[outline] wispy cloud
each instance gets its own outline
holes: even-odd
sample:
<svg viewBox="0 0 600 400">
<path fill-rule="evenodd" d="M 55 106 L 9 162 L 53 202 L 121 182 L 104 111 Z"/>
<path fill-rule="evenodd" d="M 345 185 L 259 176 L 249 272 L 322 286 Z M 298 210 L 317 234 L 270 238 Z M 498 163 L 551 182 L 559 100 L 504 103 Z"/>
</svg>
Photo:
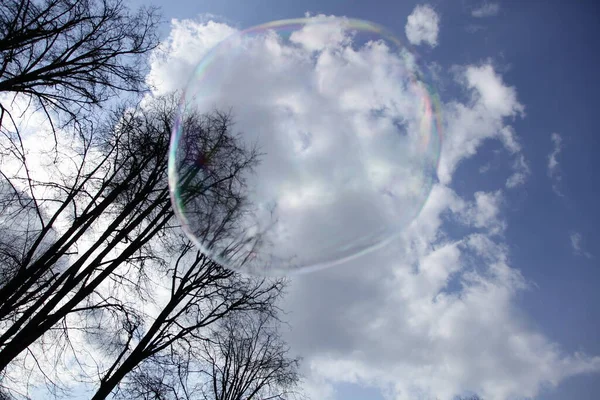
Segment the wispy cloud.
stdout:
<svg viewBox="0 0 600 400">
<path fill-rule="evenodd" d="M 486 27 L 482 25 L 474 24 L 468 24 L 470 25 L 466 25 L 464 29 L 465 29 L 466 32 L 473 34 L 486 29 Z"/>
<path fill-rule="evenodd" d="M 498 15 L 501 6 L 497 3 L 491 3 L 485 2 L 477 8 L 472 11 L 471 14 L 473 17 L 480 18 L 489 17 Z"/>
<path fill-rule="evenodd" d="M 524 156 L 521 153 L 514 161 L 512 166 L 513 172 L 511 176 L 507 179 L 506 183 L 506 187 L 510 189 L 523 185 L 526 181 L 531 172 L 528 164 L 526 161 Z"/>
<path fill-rule="evenodd" d="M 440 19 L 438 15 L 432 7 L 428 5 L 418 5 L 408 17 L 406 26 L 405 27 L 405 33 L 410 43 L 414 45 L 419 45 L 426 42 L 429 46 L 434 47 L 438 44 L 439 23 Z"/>
<path fill-rule="evenodd" d="M 562 197 L 565 195 L 560 191 L 559 184 L 562 180 L 562 174 L 558 159 L 563 147 L 562 144 L 562 137 L 556 133 L 552 133 L 551 139 L 553 146 L 552 152 L 548 155 L 547 173 L 553 182 L 552 183 L 552 187 L 554 192 L 558 195 Z"/>
<path fill-rule="evenodd" d="M 555 175 L 558 171 L 559 164 L 557 158 L 562 150 L 562 139 L 560 135 L 554 132 L 551 136 L 551 140 L 554 146 L 552 153 L 548 156 L 548 172 L 549 176 Z"/>
<path fill-rule="evenodd" d="M 591 260 L 592 256 L 589 252 L 588 252 L 584 250 L 582 245 L 583 239 L 581 233 L 577 232 L 572 232 L 569 234 L 571 246 L 573 250 L 574 255 L 579 256 L 583 256 Z"/>
</svg>

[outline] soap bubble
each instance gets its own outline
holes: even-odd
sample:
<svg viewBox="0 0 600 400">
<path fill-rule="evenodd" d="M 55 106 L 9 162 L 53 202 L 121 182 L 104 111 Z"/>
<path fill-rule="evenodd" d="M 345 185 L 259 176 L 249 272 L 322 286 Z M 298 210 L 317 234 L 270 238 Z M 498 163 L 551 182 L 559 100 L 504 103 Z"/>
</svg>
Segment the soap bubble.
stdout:
<svg viewBox="0 0 600 400">
<path fill-rule="evenodd" d="M 183 95 L 172 134 L 169 161 L 169 180 L 175 212 L 186 233 L 204 253 L 220 264 L 233 270 L 262 275 L 286 274 L 339 264 L 389 244 L 419 213 L 429 194 L 435 179 L 441 145 L 439 101 L 428 79 L 427 69 L 419 63 L 418 56 L 382 27 L 366 21 L 334 17 L 317 16 L 300 19 L 275 21 L 235 33 L 208 52 L 198 65 Z"/>
</svg>

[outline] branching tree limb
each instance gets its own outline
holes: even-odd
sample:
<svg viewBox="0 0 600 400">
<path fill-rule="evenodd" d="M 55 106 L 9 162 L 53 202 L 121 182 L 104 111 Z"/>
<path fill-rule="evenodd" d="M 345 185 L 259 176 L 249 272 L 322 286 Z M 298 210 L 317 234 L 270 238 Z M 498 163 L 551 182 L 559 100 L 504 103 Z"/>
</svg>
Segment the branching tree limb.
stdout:
<svg viewBox="0 0 600 400">
<path fill-rule="evenodd" d="M 142 107 L 121 109 L 106 124 L 88 132 L 71 161 L 74 167 L 62 172 L 58 168 L 48 181 L 26 178 L 33 175 L 26 158 L 17 159 L 20 173 L 4 177 L 4 202 L 14 208 L 14 219 L 27 217 L 35 222 L 15 230 L 22 238 L 21 242 L 0 240 L 6 249 L 2 254 L 14 261 L 0 288 L 0 370 L 48 332 L 55 329 L 75 314 L 117 314 L 112 319 L 130 327 L 124 347 L 115 353 L 114 366 L 103 372 L 101 389 L 110 391 L 143 360 L 172 347 L 180 340 L 185 340 L 234 310 L 267 309 L 281 290 L 281 282 L 248 281 L 218 266 L 199 252 L 192 257 L 191 244 L 173 245 L 181 235 L 171 207 L 167 179 L 167 162 L 171 124 L 177 103 L 175 96 L 167 96 Z M 215 112 L 208 115 L 189 114 L 184 128 L 197 139 L 184 156 L 192 160 L 198 152 L 209 150 L 216 165 L 209 173 L 198 173 L 197 164 L 192 161 L 182 172 L 189 186 L 185 189 L 183 201 L 190 203 L 189 212 L 197 216 L 198 232 L 204 241 L 215 244 L 225 240 L 237 252 L 236 243 L 228 239 L 238 236 L 235 221 L 250 210 L 245 199 L 244 173 L 259 161 L 256 149 L 245 149 L 231 131 L 232 117 L 227 113 Z M 164 271 L 171 283 L 169 300 L 146 330 L 141 330 L 140 315 L 123 302 L 123 293 L 135 294 L 142 301 L 152 295 L 146 284 L 148 271 Z M 111 297 L 106 294 L 108 282 L 117 294 Z"/>
<path fill-rule="evenodd" d="M 101 103 L 113 95 L 126 91 L 136 92 L 143 89 L 145 71 L 140 67 L 143 56 L 158 45 L 156 30 L 158 15 L 156 8 L 142 8 L 136 13 L 130 12 L 121 0 L 4 0 L 0 6 L 0 93 L 17 93 L 30 99 L 35 107 L 48 115 L 56 111 L 66 114 L 68 120 L 76 122 L 80 111 Z M 10 109 L 6 104 L 0 104 L 0 127 Z"/>
</svg>

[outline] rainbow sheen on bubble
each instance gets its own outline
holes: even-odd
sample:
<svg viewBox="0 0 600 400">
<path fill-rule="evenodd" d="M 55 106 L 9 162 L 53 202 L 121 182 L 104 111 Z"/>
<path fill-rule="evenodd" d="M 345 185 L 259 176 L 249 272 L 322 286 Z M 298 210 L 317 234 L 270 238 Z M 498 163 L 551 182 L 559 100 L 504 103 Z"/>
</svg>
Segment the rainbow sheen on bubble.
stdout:
<svg viewBox="0 0 600 400">
<path fill-rule="evenodd" d="M 169 161 L 169 183 L 175 212 L 186 233 L 202 251 L 223 266 L 246 273 L 264 275 L 282 275 L 342 264 L 387 245 L 403 231 L 420 212 L 435 182 L 442 138 L 439 100 L 429 80 L 430 73 L 419 61 L 419 56 L 382 27 L 367 21 L 333 17 L 317 16 L 300 19 L 275 21 L 235 33 L 210 50 L 199 63 L 183 95 L 172 134 Z M 190 117 L 198 112 L 203 117 Z"/>
</svg>

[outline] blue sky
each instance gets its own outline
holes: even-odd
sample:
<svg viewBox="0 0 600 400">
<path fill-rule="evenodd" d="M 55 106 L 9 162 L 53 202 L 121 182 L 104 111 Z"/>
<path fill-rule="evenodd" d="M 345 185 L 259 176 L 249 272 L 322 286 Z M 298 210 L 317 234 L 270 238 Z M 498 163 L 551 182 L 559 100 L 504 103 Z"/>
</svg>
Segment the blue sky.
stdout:
<svg viewBox="0 0 600 400">
<path fill-rule="evenodd" d="M 600 266 L 598 262 L 598 187 L 595 172 L 600 170 L 600 163 L 594 155 L 599 147 L 595 117 L 600 108 L 598 72 L 600 6 L 593 2 L 537 1 L 433 1 L 428 3 L 404 1 L 280 0 L 234 0 L 178 1 L 152 3 L 161 7 L 166 21 L 162 31 L 167 44 L 171 19 L 205 22 L 210 18 L 235 28 L 245 28 L 273 20 L 302 17 L 305 12 L 365 19 L 384 25 L 405 41 L 407 18 L 421 5 L 437 14 L 435 47 L 425 41 L 415 46 L 427 63 L 436 63 L 439 73 L 438 87 L 448 125 L 441 159 L 449 160 L 452 152 L 457 161 L 430 200 L 433 210 L 435 195 L 460 218 L 442 218 L 431 233 L 418 237 L 429 242 L 414 260 L 418 273 L 402 277 L 407 292 L 428 270 L 427 261 L 451 272 L 438 291 L 465 295 L 452 306 L 432 313 L 440 320 L 453 317 L 458 303 L 475 319 L 468 322 L 484 334 L 473 337 L 456 331 L 459 322 L 450 322 L 454 344 L 465 344 L 448 352 L 439 336 L 430 337 L 431 351 L 415 347 L 416 356 L 409 361 L 402 360 L 407 348 L 389 352 L 389 360 L 378 361 L 382 350 L 369 347 L 370 336 L 356 326 L 370 323 L 369 316 L 393 320 L 391 300 L 385 293 L 385 273 L 375 272 L 367 279 L 363 274 L 365 263 L 370 263 L 369 271 L 377 271 L 379 258 L 363 259 L 346 268 L 336 268 L 294 279 L 288 304 L 293 331 L 289 338 L 292 347 L 305 358 L 306 378 L 318 397 L 339 400 L 398 398 L 442 398 L 449 393 L 475 391 L 487 394 L 486 398 L 535 395 L 541 399 L 597 399 L 599 391 L 600 321 Z M 500 247 L 493 251 L 506 265 L 511 274 L 520 271 L 520 283 L 493 280 L 475 285 L 462 272 L 471 258 L 485 277 L 490 264 L 486 257 L 461 248 L 456 268 L 451 254 L 426 258 L 453 241 L 465 240 L 477 231 Z M 460 116 L 452 104 L 459 103 L 477 109 L 471 96 L 484 96 L 496 83 L 515 92 L 510 109 L 495 119 L 489 134 L 479 134 L 476 127 L 462 128 Z M 522 351 L 531 350 L 532 357 L 503 359 L 507 351 L 515 351 L 514 343 L 490 338 L 484 333 L 504 329 L 507 323 L 513 327 L 507 334 L 523 339 Z M 392 337 L 425 346 L 402 322 L 388 323 L 381 347 Z M 472 155 L 459 152 L 467 144 L 458 137 L 468 129 L 481 136 Z M 493 321 L 478 327 L 477 306 L 489 302 L 489 311 L 480 315 L 499 315 L 496 329 Z M 414 382 L 394 385 L 394 377 L 377 370 L 379 364 L 390 371 L 401 371 Z M 498 366 L 496 374 L 469 366 L 481 362 L 482 353 Z M 169 79 L 169 62 L 155 68 L 154 82 Z M 517 146 L 511 148 L 496 131 L 498 127 L 509 129 Z M 507 178 L 518 171 L 524 176 L 521 185 L 506 187 Z M 425 300 L 406 296 L 401 306 L 411 310 Z M 476 222 L 487 206 L 495 210 L 483 223 Z M 450 372 L 437 370 L 442 360 L 448 360 Z M 494 287 L 510 286 L 508 292 L 489 292 Z M 424 226 L 439 218 L 422 215 Z M 427 329 L 437 325 L 423 316 Z M 483 344 L 473 347 L 467 343 L 475 338 Z M 381 271 L 396 272 L 398 267 L 381 267 Z M 449 201 L 455 195 L 466 204 Z M 476 192 L 487 194 L 477 202 Z M 382 256 L 381 265 L 391 263 Z M 417 371 L 431 370 L 430 376 Z M 546 382 L 553 379 L 557 388 Z M 134 5 L 148 4 L 137 0 Z"/>
</svg>

